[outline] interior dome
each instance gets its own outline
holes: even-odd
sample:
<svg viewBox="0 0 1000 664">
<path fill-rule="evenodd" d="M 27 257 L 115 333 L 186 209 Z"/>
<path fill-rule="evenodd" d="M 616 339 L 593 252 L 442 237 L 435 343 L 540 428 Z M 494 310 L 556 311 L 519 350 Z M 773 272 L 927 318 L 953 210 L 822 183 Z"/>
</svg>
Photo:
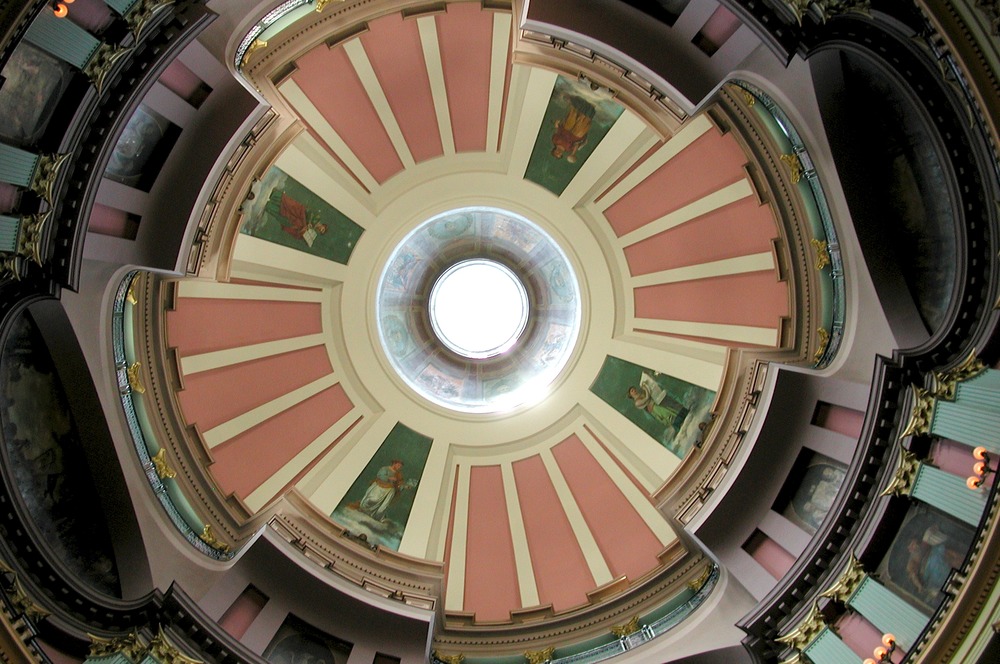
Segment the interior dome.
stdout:
<svg viewBox="0 0 1000 664">
<path fill-rule="evenodd" d="M 420 224 L 403 239 L 390 256 L 380 278 L 376 296 L 379 337 L 391 365 L 409 387 L 428 400 L 454 410 L 473 413 L 501 412 L 543 399 L 547 389 L 569 360 L 580 328 L 581 310 L 579 290 L 571 265 L 552 237 L 520 215 L 493 208 L 474 207 L 444 212 Z"/>
</svg>

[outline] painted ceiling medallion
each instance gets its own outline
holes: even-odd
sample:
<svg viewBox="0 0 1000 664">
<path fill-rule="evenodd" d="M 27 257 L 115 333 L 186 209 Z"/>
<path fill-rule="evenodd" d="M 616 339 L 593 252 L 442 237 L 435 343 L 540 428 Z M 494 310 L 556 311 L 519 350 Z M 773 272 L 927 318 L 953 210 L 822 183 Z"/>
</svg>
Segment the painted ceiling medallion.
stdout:
<svg viewBox="0 0 1000 664">
<path fill-rule="evenodd" d="M 563 251 L 545 231 L 522 216 L 497 208 L 473 207 L 449 211 L 425 221 L 407 235 L 392 253 L 379 280 L 376 309 L 380 340 L 391 365 L 407 385 L 425 399 L 450 409 L 470 413 L 497 413 L 539 402 L 568 362 L 579 333 L 581 317 L 580 295 L 576 277 Z"/>
</svg>

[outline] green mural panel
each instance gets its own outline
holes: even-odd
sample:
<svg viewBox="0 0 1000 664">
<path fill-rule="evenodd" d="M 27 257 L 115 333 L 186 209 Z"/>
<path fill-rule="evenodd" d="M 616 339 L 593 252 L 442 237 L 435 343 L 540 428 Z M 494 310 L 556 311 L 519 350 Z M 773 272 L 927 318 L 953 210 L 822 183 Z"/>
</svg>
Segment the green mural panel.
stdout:
<svg viewBox="0 0 1000 664">
<path fill-rule="evenodd" d="M 363 231 L 359 225 L 307 188 L 277 167 L 272 167 L 255 187 L 251 198 L 244 203 L 241 209 L 245 216 L 245 221 L 241 229 L 242 233 L 343 264 L 347 263 Z"/>
<path fill-rule="evenodd" d="M 560 76 L 556 80 L 525 174 L 525 178 L 542 186 L 560 196 L 573 178 L 624 111 L 624 107 L 615 102 L 604 89 L 592 90 L 588 84 Z"/>
<path fill-rule="evenodd" d="M 608 355 L 597 378 L 590 389 L 595 394 L 617 410 L 674 454 L 682 459 L 693 446 L 700 432 L 699 424 L 707 419 L 709 411 L 715 397 L 715 392 L 692 384 L 669 375 Z"/>
<path fill-rule="evenodd" d="M 369 542 L 387 548 L 398 550 L 413 503 L 414 498 L 433 440 L 397 423 L 331 515 L 334 520 L 353 534 L 362 536 Z"/>
</svg>

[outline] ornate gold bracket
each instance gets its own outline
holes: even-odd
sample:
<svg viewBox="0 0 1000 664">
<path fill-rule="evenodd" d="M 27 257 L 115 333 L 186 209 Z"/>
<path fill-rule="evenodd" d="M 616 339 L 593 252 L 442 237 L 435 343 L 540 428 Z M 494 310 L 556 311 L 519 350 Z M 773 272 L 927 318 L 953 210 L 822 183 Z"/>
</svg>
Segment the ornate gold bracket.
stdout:
<svg viewBox="0 0 1000 664">
<path fill-rule="evenodd" d="M 33 261 L 38 265 L 42 265 L 41 247 L 43 233 L 53 214 L 51 207 L 46 212 L 24 216 L 21 220 L 21 227 L 18 240 L 17 253 L 25 258 Z"/>
<path fill-rule="evenodd" d="M 53 187 L 60 171 L 70 155 L 66 152 L 48 155 L 40 155 L 36 164 L 29 186 L 30 190 L 51 205 L 53 201 Z"/>
<path fill-rule="evenodd" d="M 145 394 L 146 390 L 140 376 L 141 366 L 141 362 L 137 361 L 127 367 L 126 374 L 129 386 L 133 392 L 140 394 Z"/>
<path fill-rule="evenodd" d="M 262 48 L 266 47 L 268 43 L 266 40 L 262 40 L 258 38 L 253 41 L 244 53 L 241 62 L 241 66 L 245 67 L 253 53 Z"/>
<path fill-rule="evenodd" d="M 811 238 L 810 243 L 815 251 L 816 256 L 815 263 L 815 269 L 819 271 L 823 270 L 826 266 L 830 265 L 830 255 L 826 240 L 820 240 L 816 238 Z"/>
<path fill-rule="evenodd" d="M 814 602 L 812 607 L 807 615 L 792 631 L 785 635 L 777 638 L 777 642 L 781 643 L 801 652 L 817 637 L 827 625 L 817 603 Z"/>
<path fill-rule="evenodd" d="M 958 383 L 971 379 L 986 371 L 987 367 L 976 356 L 976 352 L 974 348 L 961 364 L 946 372 L 937 372 L 933 373 L 935 384 L 934 394 L 937 398 L 949 401 L 955 400 Z"/>
<path fill-rule="evenodd" d="M 852 553 L 845 568 L 835 582 L 819 596 L 831 599 L 838 602 L 845 603 L 854 593 L 867 574 L 860 562 Z"/>
<path fill-rule="evenodd" d="M 316 5 L 315 11 L 318 13 L 322 13 L 325 9 L 327 5 L 335 0 L 317 0 Z M 345 0 L 336 0 L 336 2 L 342 3 L 346 1 Z"/>
<path fill-rule="evenodd" d="M 789 175 L 792 183 L 796 183 L 800 182 L 803 172 L 802 163 L 797 154 L 782 154 L 779 159 L 789 168 Z"/>
<path fill-rule="evenodd" d="M 141 35 L 152 20 L 159 13 L 175 3 L 175 0 L 140 0 L 127 14 L 125 18 L 130 30 L 137 42 Z"/>
<path fill-rule="evenodd" d="M 84 66 L 83 73 L 91 80 L 99 94 L 102 90 L 107 76 L 116 63 L 134 49 L 130 46 L 127 47 L 102 43 Z"/>
<path fill-rule="evenodd" d="M 176 477 L 176 471 L 173 470 L 166 458 L 166 448 L 161 448 L 156 455 L 150 457 L 158 477 L 161 479 L 171 479 Z"/>
<path fill-rule="evenodd" d="M 634 616 L 628 621 L 620 625 L 615 625 L 610 628 L 611 633 L 618 638 L 622 638 L 639 631 L 639 616 Z"/>
<path fill-rule="evenodd" d="M 215 536 L 210 525 L 206 524 L 202 532 L 198 537 L 209 546 L 219 551 L 226 553 L 230 551 L 231 549 L 230 545 L 219 540 Z"/>
<path fill-rule="evenodd" d="M 896 496 L 908 495 L 911 490 L 921 463 L 914 454 L 906 450 L 900 449 L 900 455 L 898 465 L 893 479 L 882 493 L 881 496 L 898 495 Z"/>
<path fill-rule="evenodd" d="M 811 9 L 815 9 L 818 16 L 823 23 L 836 16 L 852 12 L 868 15 L 870 8 L 870 0 L 786 0 L 785 4 L 790 8 L 801 27 L 804 16 L 808 15 Z"/>
<path fill-rule="evenodd" d="M 89 658 L 109 657 L 120 654 L 132 661 L 139 661 L 146 653 L 146 646 L 140 638 L 137 632 L 133 631 L 126 636 L 108 639 L 88 634 L 91 641 L 89 652 Z"/>
<path fill-rule="evenodd" d="M 148 655 L 154 658 L 162 664 L 202 664 L 201 660 L 194 659 L 186 656 L 168 641 L 161 627 L 156 635 L 150 642 L 148 648 Z"/>
<path fill-rule="evenodd" d="M 544 664 L 552 659 L 555 648 L 551 646 L 542 650 L 534 651 L 527 651 L 523 653 L 527 664 Z"/>
<path fill-rule="evenodd" d="M 819 327 L 817 330 L 818 344 L 813 357 L 813 364 L 819 364 L 829 345 L 830 335 L 828 331 L 823 327 Z"/>
<path fill-rule="evenodd" d="M 435 650 L 433 653 L 434 658 L 445 664 L 461 664 L 464 662 L 465 658 L 464 654 L 460 653 L 448 655 L 442 654 Z"/>
<path fill-rule="evenodd" d="M 935 402 L 935 396 L 928 391 L 913 384 L 912 388 L 914 396 L 914 404 L 912 408 L 910 418 L 904 430 L 900 435 L 900 438 L 915 435 L 924 435 L 929 433 L 933 417 Z"/>
</svg>

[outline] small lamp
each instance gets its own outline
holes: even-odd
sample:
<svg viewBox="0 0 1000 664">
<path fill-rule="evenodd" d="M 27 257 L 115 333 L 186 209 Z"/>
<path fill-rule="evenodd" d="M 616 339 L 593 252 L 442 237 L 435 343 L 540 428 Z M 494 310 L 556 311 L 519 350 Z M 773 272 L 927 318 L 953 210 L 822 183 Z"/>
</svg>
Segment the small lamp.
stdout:
<svg viewBox="0 0 1000 664">
<path fill-rule="evenodd" d="M 972 456 L 977 460 L 973 467 L 974 475 L 969 476 L 966 481 L 966 486 L 971 490 L 976 490 L 983 484 L 985 477 L 996 470 L 990 467 L 990 457 L 985 447 L 980 446 L 973 449 Z"/>
<path fill-rule="evenodd" d="M 875 648 L 873 652 L 874 658 L 867 658 L 863 660 L 863 664 L 878 664 L 891 661 L 891 656 L 897 646 L 895 636 L 889 632 L 882 635 L 882 645 Z"/>
</svg>

